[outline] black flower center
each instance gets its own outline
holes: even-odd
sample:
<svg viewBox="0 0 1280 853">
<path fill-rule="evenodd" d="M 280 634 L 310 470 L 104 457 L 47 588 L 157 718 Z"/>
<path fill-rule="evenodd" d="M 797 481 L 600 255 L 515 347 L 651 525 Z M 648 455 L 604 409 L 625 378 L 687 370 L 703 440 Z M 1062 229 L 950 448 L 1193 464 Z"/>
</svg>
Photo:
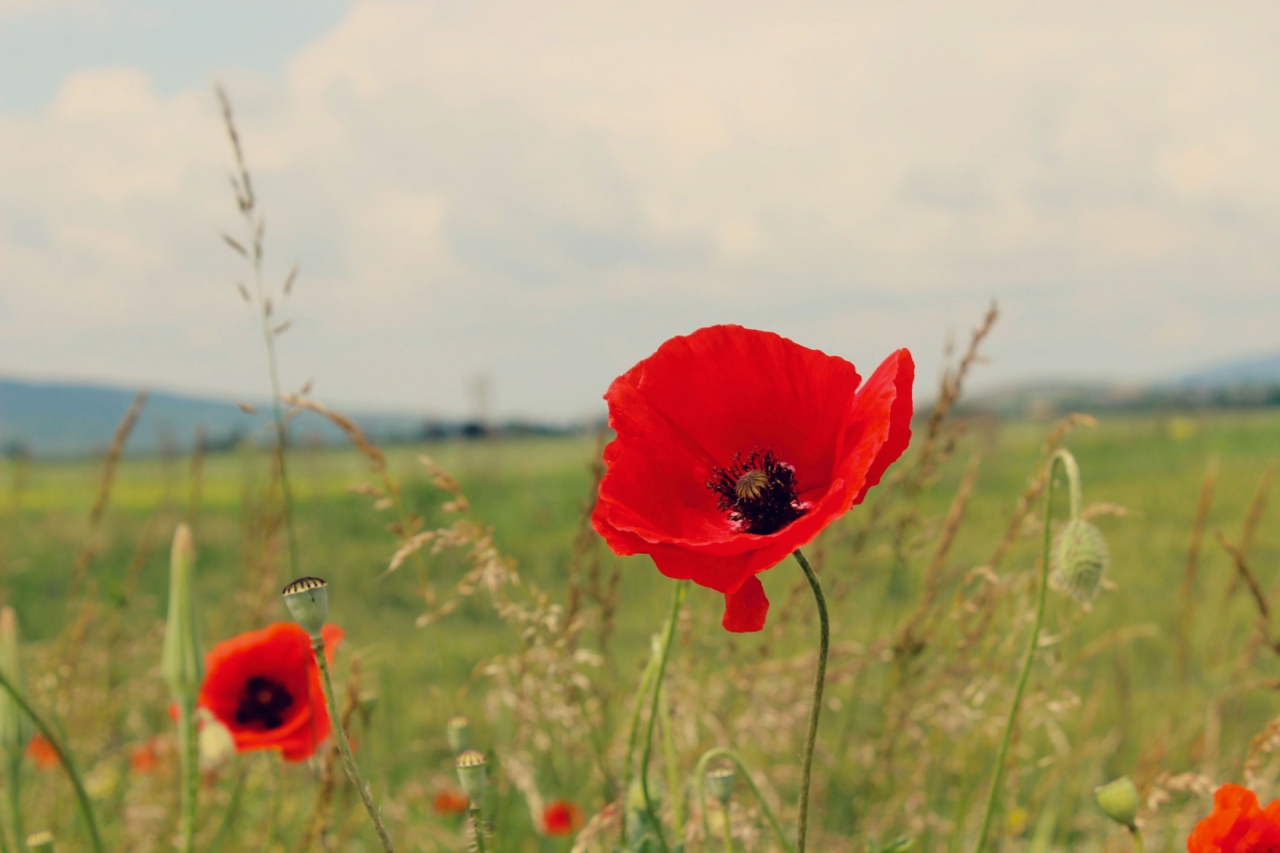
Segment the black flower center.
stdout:
<svg viewBox="0 0 1280 853">
<path fill-rule="evenodd" d="M 718 508 L 747 532 L 758 535 L 771 534 L 783 528 L 804 514 L 805 508 L 798 502 L 794 467 L 776 459 L 771 451 L 753 451 L 746 456 L 735 454 L 732 464 L 726 468 L 713 468 L 714 477 L 705 484 L 718 495 Z"/>
<path fill-rule="evenodd" d="M 283 714 L 293 702 L 293 698 L 283 685 L 264 677 L 256 676 L 249 679 L 242 692 L 235 716 L 236 722 L 242 725 L 258 724 L 265 730 L 271 730 L 281 727 L 285 722 Z"/>
</svg>

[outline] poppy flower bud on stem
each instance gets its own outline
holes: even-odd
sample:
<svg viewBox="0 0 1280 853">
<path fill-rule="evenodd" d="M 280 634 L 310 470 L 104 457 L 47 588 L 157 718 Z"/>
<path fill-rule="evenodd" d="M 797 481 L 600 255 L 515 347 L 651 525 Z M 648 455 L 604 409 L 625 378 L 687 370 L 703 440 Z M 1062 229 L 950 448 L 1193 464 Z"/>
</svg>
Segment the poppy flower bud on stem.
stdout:
<svg viewBox="0 0 1280 853">
<path fill-rule="evenodd" d="M 448 719 L 446 723 L 446 737 L 451 750 L 456 755 L 471 749 L 472 745 L 472 729 L 470 721 L 466 716 L 457 715 Z"/>
<path fill-rule="evenodd" d="M 191 529 L 184 523 L 176 528 L 172 547 L 168 611 L 162 658 L 163 673 L 179 712 L 180 763 L 182 780 L 180 830 L 183 853 L 190 853 L 194 848 L 196 803 L 199 783 L 198 750 L 195 715 L 196 701 L 204 674 L 204 660 L 201 651 L 196 623 L 194 600 L 194 573 L 195 551 Z"/>
<path fill-rule="evenodd" d="M 314 642 L 319 639 L 327 617 L 328 604 L 327 597 L 327 585 L 324 580 L 313 577 L 302 577 L 288 584 L 282 592 L 287 607 L 294 620 L 305 630 Z"/>
<path fill-rule="evenodd" d="M 483 754 L 475 750 L 466 750 L 457 756 L 455 763 L 460 785 L 470 802 L 473 827 L 477 849 L 482 853 L 485 851 L 481 814 L 486 782 L 486 768 L 487 760 Z"/>
<path fill-rule="evenodd" d="M 736 779 L 735 769 L 731 766 L 722 766 L 709 771 L 706 775 L 706 783 L 709 791 L 722 805 L 726 805 L 731 797 Z"/>
<path fill-rule="evenodd" d="M 320 674 L 328 716 L 333 723 L 333 733 L 348 776 L 358 792 L 385 853 L 394 853 L 394 849 L 371 793 L 356 764 L 344 729 L 333 689 L 330 671 L 326 656 L 323 629 L 328 607 L 326 582 L 320 578 L 302 577 L 288 584 L 282 592 L 286 605 L 294 619 L 310 636 L 312 649 Z"/>
<path fill-rule="evenodd" d="M 1129 830 L 1134 840 L 1135 850 L 1139 853 L 1143 852 L 1143 840 L 1136 823 L 1136 819 L 1139 803 L 1138 793 L 1134 784 L 1128 777 L 1123 777 L 1095 789 L 1095 798 L 1102 811 L 1111 819 Z"/>
</svg>

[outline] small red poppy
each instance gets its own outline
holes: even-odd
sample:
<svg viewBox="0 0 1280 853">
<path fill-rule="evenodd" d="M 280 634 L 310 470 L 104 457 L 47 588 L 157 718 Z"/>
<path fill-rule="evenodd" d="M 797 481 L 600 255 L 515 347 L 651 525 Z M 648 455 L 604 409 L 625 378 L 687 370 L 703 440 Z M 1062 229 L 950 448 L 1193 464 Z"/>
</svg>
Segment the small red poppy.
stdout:
<svg viewBox="0 0 1280 853">
<path fill-rule="evenodd" d="M 671 339 L 612 383 L 605 396 L 616 438 L 604 451 L 606 470 L 591 521 L 616 554 L 649 554 L 663 575 L 692 581 L 725 594 L 724 628 L 737 633 L 762 629 L 769 605 L 757 574 L 775 565 L 860 501 L 909 444 L 914 364 L 906 348 L 892 353 L 864 384 L 851 362 L 802 346 L 773 333 L 722 324 Z"/>
<path fill-rule="evenodd" d="M 164 745 L 159 738 L 153 737 L 135 745 L 130 749 L 129 758 L 131 771 L 140 775 L 146 775 L 154 772 L 160 767 Z"/>
<path fill-rule="evenodd" d="M 331 723 L 325 707 L 323 687 L 307 633 L 298 624 L 281 622 L 259 630 L 248 632 L 216 645 L 206 657 L 207 674 L 200 690 L 199 705 L 207 709 L 231 732 L 238 752 L 278 747 L 287 761 L 301 761 L 309 757 L 331 732 Z M 323 630 L 327 658 L 332 662 L 332 652 L 344 634 L 338 626 L 326 625 Z"/>
<path fill-rule="evenodd" d="M 557 836 L 570 834 L 583 824 L 583 815 L 579 808 L 571 802 L 564 800 L 554 800 L 544 808 L 543 823 L 547 835 Z"/>
<path fill-rule="evenodd" d="M 1254 793 L 1238 785 L 1226 784 L 1219 788 L 1214 796 L 1214 811 L 1198 823 L 1188 839 L 1188 853 L 1253 853 L 1257 851 L 1280 850 L 1280 801 L 1272 801 L 1263 809 Z"/>
<path fill-rule="evenodd" d="M 37 769 L 44 770 L 58 765 L 60 761 L 56 750 L 48 739 L 42 734 L 35 734 L 28 743 L 25 752 L 32 759 Z"/>
<path fill-rule="evenodd" d="M 469 805 L 469 799 L 459 790 L 450 788 L 440 791 L 434 799 L 433 804 L 434 811 L 438 814 L 443 815 L 461 814 L 467 810 Z"/>
</svg>

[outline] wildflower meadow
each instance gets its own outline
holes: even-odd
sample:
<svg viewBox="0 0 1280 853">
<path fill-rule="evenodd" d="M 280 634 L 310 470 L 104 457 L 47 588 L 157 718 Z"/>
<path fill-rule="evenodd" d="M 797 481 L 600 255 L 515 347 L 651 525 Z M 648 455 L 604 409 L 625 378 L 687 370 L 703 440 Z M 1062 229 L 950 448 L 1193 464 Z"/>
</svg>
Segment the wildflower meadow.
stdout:
<svg viewBox="0 0 1280 853">
<path fill-rule="evenodd" d="M 1268 804 L 1280 772 L 1280 636 L 1273 624 L 1280 539 L 1272 491 L 1280 450 L 1280 417 L 1273 408 L 1004 417 L 969 404 L 964 391 L 1002 323 L 995 303 L 944 356 L 938 384 L 919 382 L 916 365 L 940 354 L 896 349 L 862 365 L 763 329 L 716 323 L 652 344 L 651 353 L 601 389 L 608 423 L 573 436 L 460 437 L 384 446 L 310 389 L 281 387 L 291 303 L 307 297 L 305 272 L 270 265 L 263 209 L 228 97 L 221 95 L 232 181 L 226 234 L 228 291 L 260 332 L 271 441 L 149 457 L 128 452 L 145 393 L 122 416 L 112 444 L 99 458 L 7 459 L 0 469 L 0 744 L 4 757 L 0 851 L 481 851 L 485 853 L 752 851 L 806 852 L 1280 851 L 1280 803 Z M 321 416 L 345 435 L 346 447 L 306 446 L 289 431 L 300 412 Z"/>
</svg>

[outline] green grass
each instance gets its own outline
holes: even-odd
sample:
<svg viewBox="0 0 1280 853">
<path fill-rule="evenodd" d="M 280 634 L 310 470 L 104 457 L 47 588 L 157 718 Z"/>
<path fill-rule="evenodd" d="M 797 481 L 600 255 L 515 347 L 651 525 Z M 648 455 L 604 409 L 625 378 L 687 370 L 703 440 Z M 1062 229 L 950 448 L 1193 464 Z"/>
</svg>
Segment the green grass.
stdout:
<svg viewBox="0 0 1280 853">
<path fill-rule="evenodd" d="M 1053 817 L 1047 838 L 1062 849 L 1098 846 L 1111 832 L 1086 798 L 1090 787 L 1126 772 L 1150 787 L 1162 771 L 1207 773 L 1217 781 L 1238 780 L 1248 743 L 1276 711 L 1274 692 L 1251 684 L 1280 675 L 1279 657 L 1266 649 L 1246 658 L 1256 619 L 1246 595 L 1224 599 L 1234 571 L 1213 530 L 1237 542 L 1243 517 L 1267 462 L 1280 455 L 1280 416 L 1273 412 L 1111 417 L 1066 439 L 1083 472 L 1085 504 L 1118 503 L 1130 514 L 1097 518 L 1111 548 L 1111 582 L 1088 613 L 1054 595 L 1045 630 L 1051 641 L 1034 671 L 1023 729 L 1014 749 L 1001 833 L 1009 850 L 1028 846 L 1043 815 Z M 916 609 L 934 538 L 971 454 L 982 456 L 973 495 L 949 556 L 938 619 L 922 655 L 895 660 L 889 651 L 833 658 L 832 706 L 824 717 L 815 818 L 834 838 L 904 831 L 920 838 L 920 849 L 949 850 L 958 834 L 927 815 L 973 814 L 980 805 L 996 734 L 987 722 L 956 722 L 966 701 L 978 720 L 1001 716 L 1027 625 L 1014 619 L 1027 611 L 1038 537 L 1022 537 L 998 571 L 1013 582 L 988 635 L 968 650 L 956 651 L 960 601 L 978 595 L 983 584 L 964 575 L 987 561 L 1036 462 L 1048 424 L 978 422 L 940 473 L 916 497 L 895 499 L 867 549 L 854 558 L 846 534 L 861 527 L 869 508 L 859 507 L 823 537 L 821 571 L 833 598 L 834 643 L 874 646 Z M 366 462 L 350 450 L 302 450 L 292 455 L 301 567 L 330 581 L 331 617 L 348 631 L 341 672 L 354 653 L 360 660 L 362 685 L 378 694 L 361 752 L 380 791 L 407 804 L 392 817 L 399 831 L 419 824 L 454 831 L 421 804 L 449 775 L 442 720 L 461 710 L 475 718 L 482 743 L 500 743 L 519 728 L 487 704 L 483 664 L 520 646 L 517 635 L 479 596 L 439 623 L 415 628 L 422 607 L 411 566 L 384 573 L 397 542 L 384 526 L 391 516 L 347 487 L 369 479 Z M 100 619 L 119 619 L 135 654 L 117 665 L 125 682 L 156 683 L 172 525 L 190 512 L 187 460 L 125 459 L 120 468 L 101 530 L 90 541 L 86 519 L 97 489 L 98 465 L 91 461 L 36 462 L 17 491 L 13 465 L 0 470 L 0 568 L 4 602 L 18 610 L 34 665 L 49 662 L 76 611 L 69 568 L 88 540 L 98 552 L 90 568 Z M 405 500 L 433 526 L 451 522 L 415 454 L 426 451 L 460 480 L 474 511 L 525 579 L 560 600 L 590 487 L 594 440 L 527 440 L 392 449 L 390 467 L 405 482 Z M 784 804 L 792 800 L 794 756 L 764 741 L 724 743 L 759 728 L 769 696 L 765 666 L 813 647 L 812 603 L 801 596 L 786 629 L 732 637 L 719 629 L 720 596 L 695 586 L 676 660 L 675 713 L 691 722 L 680 747 L 684 774 L 707 746 L 732 745 L 771 770 Z M 239 594 L 255 582 L 283 584 L 279 546 L 264 562 L 265 580 L 246 574 L 246 531 L 269 473 L 266 454 L 248 451 L 206 459 L 195 527 L 206 646 L 250 626 Z M 599 694 L 608 701 L 606 736 L 616 742 L 650 635 L 659 629 L 672 587 L 644 557 L 622 561 L 616 638 L 597 677 Z M 558 750 L 529 747 L 541 787 L 581 801 L 589 814 L 604 802 L 586 736 Z M 73 746 L 109 751 L 169 727 L 159 686 L 147 702 L 112 699 L 113 735 L 77 732 L 72 711 L 63 709 Z M 1187 624 L 1181 589 L 1198 490 L 1210 456 L 1220 464 Z M 1249 562 L 1266 591 L 1280 582 L 1276 497 L 1258 532 Z M 513 841 L 529 828 L 511 786 L 501 781 L 499 817 L 510 850 L 568 850 L 560 840 Z M 1176 794 L 1174 808 L 1151 818 L 1157 849 L 1173 850 L 1204 801 Z M 52 820 L 71 850 L 79 843 L 70 815 L 49 806 L 63 789 L 51 774 L 39 774 L 29 795 L 34 815 Z M 294 809 L 284 837 L 304 821 L 314 783 L 299 767 L 284 776 Z M 763 576 L 777 618 L 801 573 L 788 561 Z M 426 562 L 436 589 L 444 594 L 465 569 L 458 554 L 443 554 Z M 678 685 L 711 702 L 705 690 L 719 678 L 728 684 L 715 707 L 688 707 Z M 236 838 L 248 850 L 262 802 L 254 802 Z M 169 800 L 126 782 L 118 782 L 117 797 Z M 978 706 L 960 695 L 968 684 L 996 691 Z M 1187 670 L 1178 665 L 1181 632 L 1191 632 Z M 597 543 L 606 576 L 619 561 Z M 126 837 L 125 821 L 107 819 L 112 837 Z M 895 549 L 892 522 L 907 531 Z M 270 618 L 287 618 L 276 599 Z M 805 685 L 807 662 L 793 676 Z"/>
</svg>

